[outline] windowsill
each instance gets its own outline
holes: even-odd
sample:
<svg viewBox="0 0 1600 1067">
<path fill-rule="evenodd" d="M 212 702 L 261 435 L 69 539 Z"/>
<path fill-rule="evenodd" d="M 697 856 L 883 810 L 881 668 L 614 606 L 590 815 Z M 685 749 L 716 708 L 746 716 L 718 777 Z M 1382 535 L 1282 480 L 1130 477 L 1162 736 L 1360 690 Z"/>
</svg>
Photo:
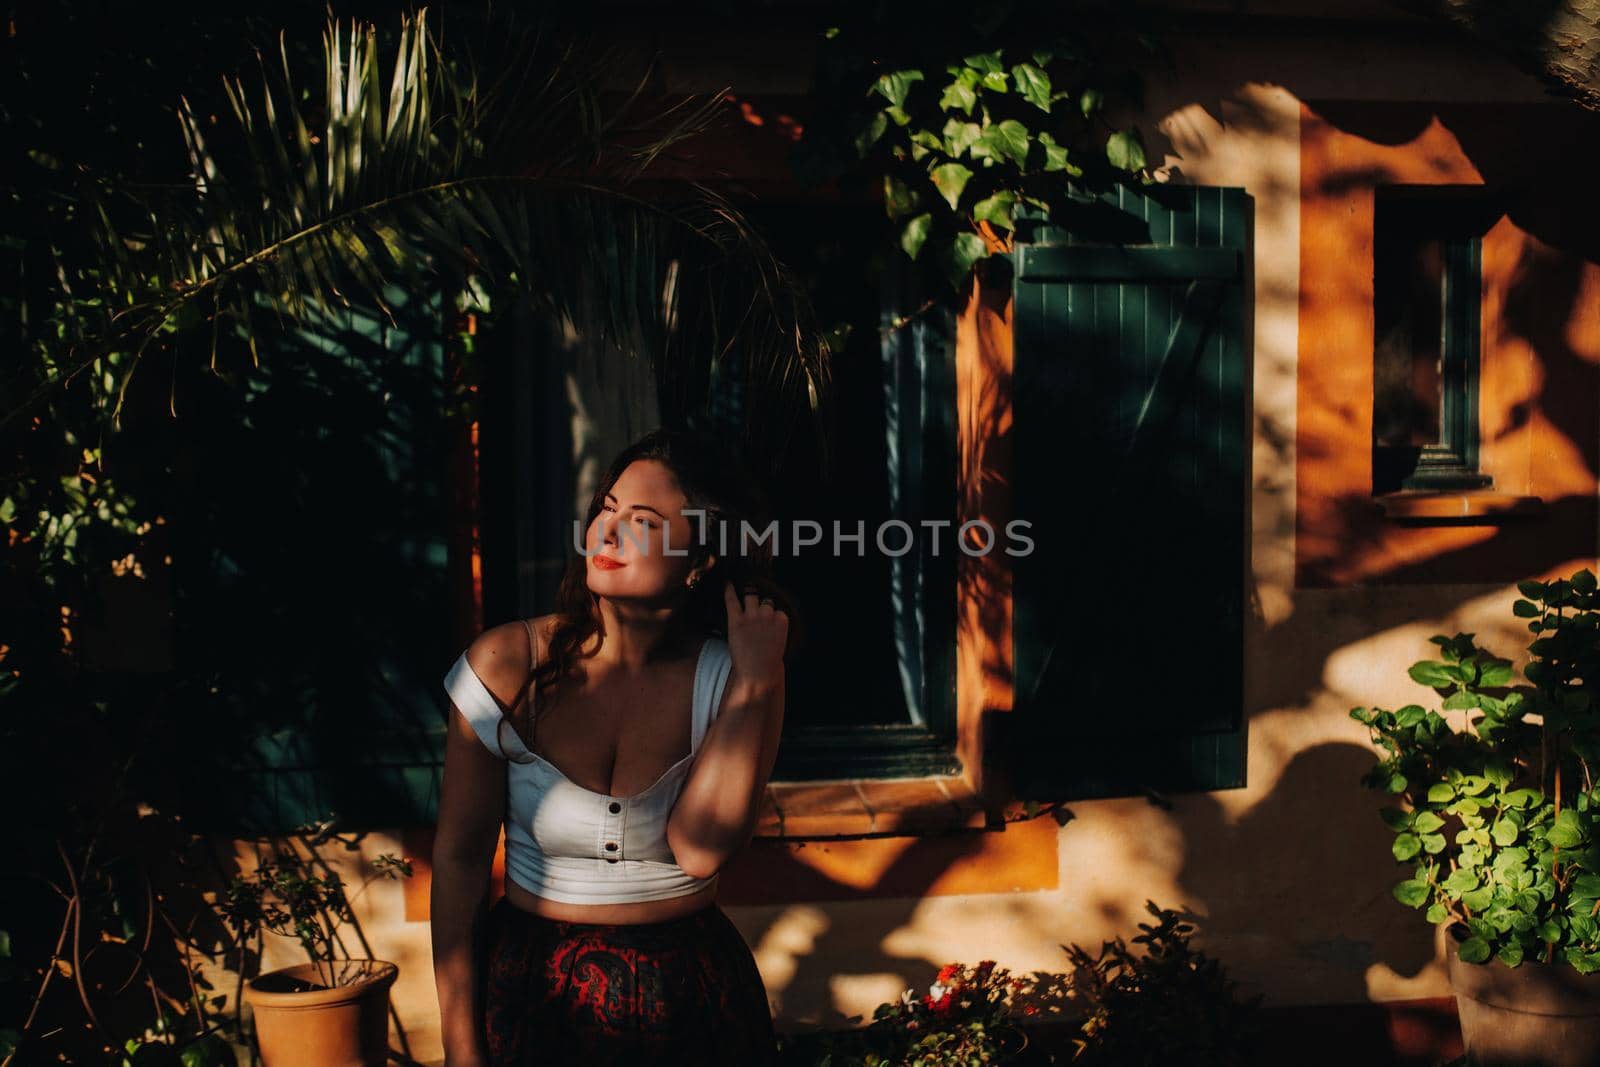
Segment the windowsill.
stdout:
<svg viewBox="0 0 1600 1067">
<path fill-rule="evenodd" d="M 1409 490 L 1375 496 L 1374 501 L 1385 518 L 1413 524 L 1464 525 L 1491 525 L 1506 519 L 1542 515 L 1545 509 L 1542 497 L 1505 493 L 1492 490 Z"/>
<path fill-rule="evenodd" d="M 855 838 L 873 836 L 903 836 L 942 831 L 984 829 L 990 822 L 982 801 L 960 776 L 932 776 L 900 779 L 854 779 L 807 782 L 771 782 L 767 788 L 755 834 L 757 838 L 798 839 Z"/>
</svg>

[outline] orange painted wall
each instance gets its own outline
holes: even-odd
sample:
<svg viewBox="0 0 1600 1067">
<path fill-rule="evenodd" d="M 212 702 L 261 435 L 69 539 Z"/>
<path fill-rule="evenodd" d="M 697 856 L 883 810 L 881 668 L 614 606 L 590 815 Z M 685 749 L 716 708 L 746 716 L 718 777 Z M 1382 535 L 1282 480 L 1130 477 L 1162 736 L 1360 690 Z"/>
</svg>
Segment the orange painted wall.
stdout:
<svg viewBox="0 0 1600 1067">
<path fill-rule="evenodd" d="M 1585 169 L 1570 150 L 1580 129 L 1570 109 L 1518 104 L 1438 105 L 1332 102 L 1303 104 L 1301 140 L 1301 281 L 1299 303 L 1296 579 L 1297 587 L 1511 581 L 1594 553 L 1597 538 L 1596 475 L 1600 462 L 1595 404 L 1600 347 L 1600 267 L 1583 257 L 1595 257 L 1595 243 L 1563 216 L 1592 206 L 1582 184 L 1564 185 L 1559 176 Z M 1496 492 L 1537 495 L 1545 502 L 1543 515 L 1496 526 L 1404 526 L 1382 516 L 1372 497 L 1371 462 L 1374 332 L 1372 304 L 1374 189 L 1382 184 L 1484 184 L 1513 188 L 1512 210 L 1484 238 L 1480 406 L 1481 468 L 1494 476 Z"/>
</svg>

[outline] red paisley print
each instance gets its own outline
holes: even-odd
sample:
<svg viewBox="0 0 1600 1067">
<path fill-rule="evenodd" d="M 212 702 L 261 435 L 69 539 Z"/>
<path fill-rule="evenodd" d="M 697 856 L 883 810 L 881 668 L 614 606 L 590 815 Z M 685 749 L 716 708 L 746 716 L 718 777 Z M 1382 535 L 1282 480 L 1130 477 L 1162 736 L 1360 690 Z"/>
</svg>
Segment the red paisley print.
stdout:
<svg viewBox="0 0 1600 1067">
<path fill-rule="evenodd" d="M 776 1035 L 761 977 L 743 936 L 715 902 L 693 913 L 660 922 L 636 924 L 581 923 L 551 919 L 518 909 L 501 897 L 489 915 L 484 962 L 484 1019 L 490 1067 L 607 1067 L 690 1064 L 759 1067 L 777 1064 Z"/>
</svg>

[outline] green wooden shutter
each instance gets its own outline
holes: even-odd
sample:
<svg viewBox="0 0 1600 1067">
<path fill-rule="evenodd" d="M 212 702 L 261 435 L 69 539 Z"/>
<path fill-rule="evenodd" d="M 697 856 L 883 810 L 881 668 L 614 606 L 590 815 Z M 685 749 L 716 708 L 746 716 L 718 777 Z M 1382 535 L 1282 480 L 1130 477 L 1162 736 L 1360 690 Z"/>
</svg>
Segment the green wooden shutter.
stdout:
<svg viewBox="0 0 1600 1067">
<path fill-rule="evenodd" d="M 1244 784 L 1243 659 L 1247 471 L 1243 294 L 1248 202 L 1240 188 L 1165 187 L 1148 196 L 1127 188 L 1108 194 L 1073 226 L 1073 236 L 1037 224 L 1019 234 L 1015 278 L 1015 517 L 1032 522 L 1033 551 L 1015 559 L 1014 657 L 1016 701 L 1010 729 L 1011 766 L 1019 796 L 1062 799 L 1232 787 Z"/>
</svg>

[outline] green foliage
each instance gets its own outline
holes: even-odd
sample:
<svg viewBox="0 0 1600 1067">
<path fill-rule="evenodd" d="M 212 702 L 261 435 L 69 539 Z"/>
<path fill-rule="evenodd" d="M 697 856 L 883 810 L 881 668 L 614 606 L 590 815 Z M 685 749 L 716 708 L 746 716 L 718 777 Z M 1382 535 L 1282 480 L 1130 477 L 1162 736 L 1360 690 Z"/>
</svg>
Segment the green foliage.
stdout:
<svg viewBox="0 0 1600 1067">
<path fill-rule="evenodd" d="M 352 955 L 339 936 L 339 927 L 356 920 L 341 877 L 316 858 L 315 846 L 331 838 L 334 824 L 327 819 L 319 826 L 309 827 L 292 838 L 280 842 L 249 874 L 233 876 L 219 900 L 216 909 L 242 946 L 260 937 L 263 931 L 297 938 L 328 988 L 345 984 L 362 973 L 338 966 L 340 960 L 371 959 Z M 385 853 L 372 862 L 373 871 L 361 888 L 377 878 L 392 879 L 413 875 L 410 862 Z M 292 843 L 296 838 L 305 844 L 309 859 Z"/>
<path fill-rule="evenodd" d="M 898 1000 L 876 1006 L 870 1023 L 854 1031 L 783 1037 L 783 1063 L 800 1067 L 922 1067 L 1019 1062 L 1023 1023 L 1033 1020 L 1076 1021 L 1073 1062 L 1102 1065 L 1185 1063 L 1206 1067 L 1233 1067 L 1251 1062 L 1259 1032 L 1256 1018 L 1261 996 L 1241 1001 L 1221 964 L 1190 946 L 1194 925 L 1148 900 L 1145 906 L 1156 922 L 1140 923 L 1134 951 L 1120 937 L 1104 944 L 1096 956 L 1077 945 L 1062 945 L 1073 967 L 1066 973 L 1036 972 L 1020 977 L 986 959 L 974 967 L 952 962 L 942 967 L 926 994 L 907 989 Z"/>
<path fill-rule="evenodd" d="M 950 963 L 941 968 L 927 992 L 919 996 L 907 988 L 898 1000 L 878 1005 L 868 1026 L 843 1033 L 784 1039 L 785 1062 L 820 1067 L 935 1067 L 1008 1062 L 1022 1041 L 1014 1025 L 1014 1016 L 1020 1016 L 1012 994 L 1028 983 L 987 959 L 974 966 Z"/>
<path fill-rule="evenodd" d="M 886 213 L 897 223 L 899 248 L 912 259 L 928 258 L 953 288 L 960 289 L 976 263 L 992 254 L 978 227 L 983 223 L 997 240 L 1007 240 L 1025 211 L 1055 221 L 1065 206 L 1119 182 L 1150 183 L 1142 136 L 1127 120 L 1141 103 L 1140 80 L 1129 65 L 1105 57 L 1156 52 L 1148 38 L 1135 32 L 1122 9 L 1082 1 L 1045 8 L 999 2 L 961 7 L 894 4 L 861 5 L 847 22 L 824 32 L 819 63 L 817 122 L 809 127 L 796 159 L 801 176 L 816 182 L 860 172 L 881 177 Z"/>
<path fill-rule="evenodd" d="M 1146 909 L 1157 921 L 1138 925 L 1143 932 L 1132 940 L 1145 948 L 1142 954 L 1134 954 L 1120 938 L 1106 943 L 1094 958 L 1079 946 L 1064 947 L 1074 965 L 1072 989 L 1087 1011 L 1080 1025 L 1075 1062 L 1098 1065 L 1185 1063 L 1203 1067 L 1252 1064 L 1261 995 L 1241 1001 L 1222 964 L 1190 946 L 1195 927 L 1172 911 L 1146 901 Z"/>
<path fill-rule="evenodd" d="M 1600 969 L 1600 791 L 1591 773 L 1600 755 L 1600 717 L 1592 693 L 1600 680 L 1599 605 L 1594 574 L 1586 569 L 1563 581 L 1521 583 L 1511 610 L 1535 635 L 1523 675 L 1532 685 L 1516 685 L 1513 665 L 1479 647 L 1470 633 L 1431 637 L 1442 659 L 1418 662 L 1408 670 L 1413 681 L 1443 692 L 1442 713 L 1413 704 L 1394 710 L 1356 706 L 1349 715 L 1367 726 L 1383 754 L 1361 781 L 1396 801 L 1379 812 L 1395 836 L 1391 851 L 1408 872 L 1392 893 L 1405 907 L 1425 908 L 1429 922 L 1460 924 L 1466 934 L 1456 950 L 1463 962 L 1482 963 L 1494 958 L 1514 968 L 1526 960 L 1563 961 L 1585 975 Z M 1459 728 L 1450 716 L 1463 712 Z"/>
</svg>

